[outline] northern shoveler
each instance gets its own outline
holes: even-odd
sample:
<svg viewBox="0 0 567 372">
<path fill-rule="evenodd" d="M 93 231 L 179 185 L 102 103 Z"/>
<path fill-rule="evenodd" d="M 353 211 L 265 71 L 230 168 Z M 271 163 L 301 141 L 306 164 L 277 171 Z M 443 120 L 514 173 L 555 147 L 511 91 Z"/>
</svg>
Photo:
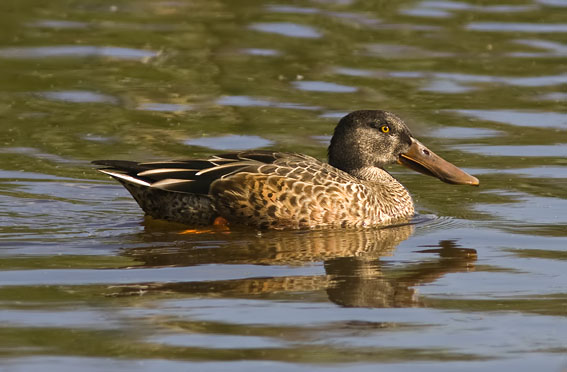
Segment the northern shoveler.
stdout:
<svg viewBox="0 0 567 372">
<path fill-rule="evenodd" d="M 144 211 L 152 217 L 193 225 L 207 225 L 220 221 L 271 229 L 337 227 L 358 227 L 396 224 L 414 216 L 414 204 L 408 191 L 382 167 L 397 162 L 424 174 L 436 177 L 445 182 L 455 184 L 479 185 L 478 179 L 466 173 L 437 155 L 415 139 L 403 121 L 392 113 L 378 110 L 362 110 L 350 113 L 339 121 L 328 149 L 329 164 L 304 154 L 254 150 L 215 155 L 208 158 L 139 163 L 130 161 L 100 160 L 92 163 L 103 166 L 98 170 L 113 177 L 124 185 Z"/>
</svg>

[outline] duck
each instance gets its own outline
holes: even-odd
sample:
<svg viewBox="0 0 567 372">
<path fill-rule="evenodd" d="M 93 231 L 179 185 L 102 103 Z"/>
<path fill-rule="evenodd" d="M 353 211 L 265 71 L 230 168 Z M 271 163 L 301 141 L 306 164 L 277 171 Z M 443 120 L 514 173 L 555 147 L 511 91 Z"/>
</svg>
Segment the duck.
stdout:
<svg viewBox="0 0 567 372">
<path fill-rule="evenodd" d="M 92 163 L 99 166 L 98 170 L 114 178 L 127 189 L 144 212 L 155 219 L 165 220 L 194 226 L 215 225 L 245 225 L 261 229 L 278 229 L 355 228 L 392 225 L 407 223 L 415 214 L 414 202 L 408 190 L 383 168 L 389 164 L 398 163 L 420 173 L 434 177 L 448 184 L 479 186 L 479 180 L 434 153 L 414 137 L 405 123 L 393 113 L 381 110 L 357 110 L 342 117 L 336 126 L 328 148 L 328 163 L 304 154 L 263 150 L 249 150 L 214 155 L 207 158 L 149 162 L 139 162 L 119 160 L 97 160 Z"/>
</svg>

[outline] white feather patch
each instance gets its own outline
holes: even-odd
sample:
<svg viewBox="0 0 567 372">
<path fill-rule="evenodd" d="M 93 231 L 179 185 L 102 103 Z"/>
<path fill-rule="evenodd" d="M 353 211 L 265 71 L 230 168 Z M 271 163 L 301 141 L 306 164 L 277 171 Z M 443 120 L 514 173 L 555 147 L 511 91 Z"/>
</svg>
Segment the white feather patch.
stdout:
<svg viewBox="0 0 567 372">
<path fill-rule="evenodd" d="M 120 179 L 139 185 L 148 187 L 151 186 L 150 183 L 147 182 L 128 175 L 114 172 L 107 170 L 100 170 L 99 168 L 99 171 L 106 174 L 116 178 Z"/>
<path fill-rule="evenodd" d="M 147 176 L 157 174 L 172 172 L 175 172 L 196 171 L 196 169 L 178 168 L 157 168 L 159 169 L 154 169 L 143 171 L 137 174 L 139 176 Z"/>
<path fill-rule="evenodd" d="M 150 185 L 153 187 L 159 188 L 163 188 L 169 185 L 183 183 L 189 183 L 194 182 L 193 180 L 181 179 L 164 179 L 166 180 L 161 180 Z"/>
<path fill-rule="evenodd" d="M 249 162 L 230 162 L 232 163 L 228 163 L 209 168 L 204 169 L 200 171 L 194 175 L 199 176 L 203 174 L 221 169 L 238 167 L 238 169 L 249 165 L 253 165 L 255 163 Z"/>
</svg>

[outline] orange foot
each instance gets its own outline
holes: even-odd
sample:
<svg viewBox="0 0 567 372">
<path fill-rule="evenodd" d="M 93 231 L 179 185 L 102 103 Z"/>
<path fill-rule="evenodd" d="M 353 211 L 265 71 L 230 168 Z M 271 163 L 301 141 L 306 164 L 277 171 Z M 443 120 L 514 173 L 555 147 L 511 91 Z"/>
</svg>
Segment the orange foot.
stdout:
<svg viewBox="0 0 567 372">
<path fill-rule="evenodd" d="M 224 218 L 219 216 L 214 219 L 213 224 L 213 228 L 188 229 L 180 232 L 179 234 L 201 234 L 217 232 L 221 231 L 222 232 L 229 233 L 228 221 Z"/>
</svg>

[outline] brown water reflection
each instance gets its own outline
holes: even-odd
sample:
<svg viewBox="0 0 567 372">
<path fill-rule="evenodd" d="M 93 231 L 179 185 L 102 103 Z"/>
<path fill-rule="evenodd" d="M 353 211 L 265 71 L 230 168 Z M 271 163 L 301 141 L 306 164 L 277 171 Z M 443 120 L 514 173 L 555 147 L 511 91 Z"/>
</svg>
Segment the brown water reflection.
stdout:
<svg viewBox="0 0 567 372">
<path fill-rule="evenodd" d="M 422 300 L 416 295 L 415 286 L 431 283 L 449 273 L 473 271 L 477 257 L 476 250 L 460 247 L 453 241 L 440 241 L 438 245 L 425 247 L 417 252 L 437 255 L 436 259 L 392 267 L 379 259 L 385 256 L 391 256 L 398 245 L 411 236 L 414 230 L 412 224 L 387 228 L 338 231 L 309 231 L 301 232 L 271 231 L 259 233 L 256 240 L 249 240 L 249 234 L 219 232 L 208 241 L 188 241 L 181 243 L 177 240 L 175 246 L 127 249 L 121 253 L 137 263 L 134 268 L 147 268 L 218 264 L 235 265 L 242 264 L 299 266 L 322 262 L 325 275 L 269 277 L 230 280 L 163 283 L 144 283 L 123 286 L 115 295 L 121 296 L 128 295 L 171 293 L 217 297 L 249 297 L 265 295 L 320 291 L 326 291 L 329 301 L 345 307 L 373 307 L 377 308 L 422 306 Z M 153 220 L 146 218 L 146 232 L 152 231 Z M 219 246 L 215 245 L 214 240 L 224 242 Z"/>
</svg>

